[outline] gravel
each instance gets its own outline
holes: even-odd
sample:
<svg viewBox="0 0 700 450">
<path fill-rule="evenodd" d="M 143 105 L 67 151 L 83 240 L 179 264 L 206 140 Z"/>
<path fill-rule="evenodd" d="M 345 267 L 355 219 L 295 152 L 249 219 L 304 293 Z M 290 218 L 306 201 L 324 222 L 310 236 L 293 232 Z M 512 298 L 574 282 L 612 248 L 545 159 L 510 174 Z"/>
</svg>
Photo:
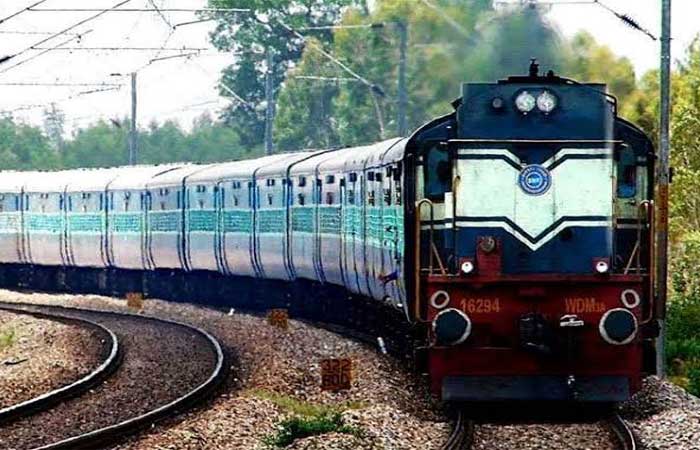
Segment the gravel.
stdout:
<svg viewBox="0 0 700 450">
<path fill-rule="evenodd" d="M 622 406 L 621 413 L 644 444 L 646 450 L 700 450 L 700 399 L 689 394 L 684 390 L 666 380 L 662 380 L 656 377 L 650 377 L 645 380 L 643 388 L 628 404 Z"/>
<path fill-rule="evenodd" d="M 59 405 L 52 409 L 15 422 L 0 429 L 0 446 L 4 449 L 26 449 L 48 444 L 80 434 L 127 420 L 170 402 L 188 392 L 207 378 L 214 364 L 215 357 L 205 339 L 201 336 L 176 326 L 166 325 L 140 318 L 125 318 L 89 313 L 60 312 L 67 316 L 85 317 L 105 325 L 117 334 L 123 349 L 123 363 L 114 375 L 102 384 L 83 395 Z M 24 300 L 19 296 L 15 296 L 15 300 Z"/>
<path fill-rule="evenodd" d="M 0 347 L 0 408 L 4 408 L 30 399 L 74 382 L 94 370 L 102 361 L 107 344 L 100 332 L 91 328 L 2 311 L 0 311 L 0 332 L 3 341 Z"/>
<path fill-rule="evenodd" d="M 223 343 L 236 351 L 234 370 L 221 395 L 204 407 L 167 422 L 148 433 L 136 437 L 115 448 L 119 450 L 195 450 L 232 449 L 261 450 L 266 448 L 262 440 L 276 431 L 280 422 L 294 414 L 270 398 L 269 391 L 300 401 L 329 406 L 353 405 L 343 413 L 344 422 L 363 431 L 358 435 L 333 433 L 296 440 L 287 450 L 310 450 L 381 449 L 385 450 L 438 449 L 449 433 L 450 425 L 425 390 L 422 383 L 403 367 L 374 349 L 293 320 L 288 332 L 271 327 L 263 319 L 236 313 L 232 315 L 184 304 L 147 300 L 144 307 L 147 313 L 181 320 L 202 326 L 215 334 Z M 645 450 L 700 450 L 700 400 L 668 382 L 653 377 L 646 380 L 643 390 L 631 401 L 621 407 L 621 413 L 641 439 Z M 601 423 L 568 424 L 554 423 L 531 423 L 527 424 L 478 424 L 476 429 L 474 450 L 526 449 L 569 450 L 609 450 L 614 440 L 607 427 Z M 319 360 L 326 357 L 350 357 L 354 359 L 356 380 L 351 391 L 335 394 L 319 391 Z M 0 300 L 51 302 L 97 308 L 124 309 L 124 302 L 103 297 L 35 294 L 26 296 L 0 290 Z"/>
<path fill-rule="evenodd" d="M 296 441 L 291 448 L 326 449 L 439 449 L 449 433 L 450 425 L 430 398 L 424 382 L 390 357 L 382 355 L 375 349 L 294 320 L 287 331 L 269 326 L 264 319 L 244 314 L 230 314 L 184 304 L 149 300 L 145 301 L 145 313 L 183 321 L 204 327 L 235 352 L 235 362 L 231 376 L 220 395 L 203 408 L 187 413 L 117 447 L 121 450 L 171 449 L 176 450 L 240 449 L 251 450 L 266 448 L 263 439 L 275 433 L 283 420 L 296 414 L 275 399 L 292 399 L 305 404 L 345 409 L 343 416 L 347 424 L 362 429 L 361 436 L 335 433 Z M 329 357 L 349 357 L 353 359 L 355 380 L 351 390 L 339 393 L 321 392 L 320 387 L 320 360 Z M 63 303 L 81 307 L 124 309 L 125 301 L 95 296 L 51 295 L 43 294 L 19 295 L 12 292 L 0 291 L 0 300 Z"/>
</svg>

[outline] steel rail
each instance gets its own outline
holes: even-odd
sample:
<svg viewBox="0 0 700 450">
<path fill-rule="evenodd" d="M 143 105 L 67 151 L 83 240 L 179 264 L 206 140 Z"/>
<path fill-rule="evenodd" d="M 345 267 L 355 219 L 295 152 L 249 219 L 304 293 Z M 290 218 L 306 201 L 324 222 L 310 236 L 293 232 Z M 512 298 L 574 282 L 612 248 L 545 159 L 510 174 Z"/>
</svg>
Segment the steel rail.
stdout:
<svg viewBox="0 0 700 450">
<path fill-rule="evenodd" d="M 81 327 L 89 327 L 94 328 L 108 336 L 110 345 L 108 354 L 101 364 L 89 373 L 76 381 L 22 402 L 0 409 L 0 423 L 5 423 L 39 412 L 46 410 L 62 401 L 76 397 L 104 380 L 117 370 L 121 363 L 122 351 L 118 337 L 112 330 L 96 322 L 84 319 L 73 318 L 61 315 L 49 314 L 24 310 L 11 307 L 4 303 L 0 303 L 0 310 L 17 314 L 27 315 L 42 319 L 75 324 Z"/>
<path fill-rule="evenodd" d="M 441 450 L 467 450 L 472 447 L 474 439 L 474 424 L 473 420 L 467 418 L 463 410 L 458 410 L 456 419 L 454 423 L 452 431 L 447 440 L 441 447 Z"/>
<path fill-rule="evenodd" d="M 131 435 L 162 420 L 173 416 L 185 409 L 205 400 L 225 380 L 227 373 L 226 357 L 222 346 L 214 336 L 201 328 L 178 321 L 140 314 L 92 309 L 85 309 L 54 305 L 21 303 L 0 303 L 0 306 L 9 305 L 25 308 L 43 311 L 57 310 L 70 314 L 87 314 L 146 320 L 178 327 L 197 334 L 205 338 L 216 356 L 216 362 L 214 368 L 205 381 L 185 394 L 168 403 L 143 414 L 121 422 L 40 447 L 31 450 L 72 450 L 99 448 L 122 440 L 127 436 Z"/>
<path fill-rule="evenodd" d="M 619 414 L 615 414 L 608 419 L 608 425 L 619 441 L 619 450 L 640 450 L 641 448 L 634 433 L 626 422 L 622 418 Z"/>
</svg>

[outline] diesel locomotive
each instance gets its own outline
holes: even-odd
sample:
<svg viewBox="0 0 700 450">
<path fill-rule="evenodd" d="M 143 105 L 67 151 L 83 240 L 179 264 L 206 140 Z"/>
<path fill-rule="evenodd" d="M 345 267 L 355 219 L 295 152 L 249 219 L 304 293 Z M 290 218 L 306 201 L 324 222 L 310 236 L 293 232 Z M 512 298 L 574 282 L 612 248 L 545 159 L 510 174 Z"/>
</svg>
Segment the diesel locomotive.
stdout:
<svg viewBox="0 0 700 450">
<path fill-rule="evenodd" d="M 256 159 L 209 165 L 183 164 L 42 172 L 3 172 L 0 176 L 0 273 L 3 283 L 50 289 L 65 287 L 92 292 L 143 291 L 155 296 L 176 288 L 188 291 L 192 298 L 209 291 L 219 304 L 240 302 L 247 285 L 266 286 L 250 301 L 264 307 L 266 300 L 281 297 L 292 310 L 302 311 L 308 302 L 323 302 L 327 316 L 337 315 L 341 304 L 351 303 L 355 321 L 372 320 L 361 305 L 372 305 L 410 326 L 435 395 L 450 401 L 540 400 L 623 401 L 639 389 L 643 374 L 653 372 L 658 313 L 654 303 L 654 148 L 641 130 L 618 116 L 617 103 L 602 84 L 581 84 L 549 73 L 541 77 L 534 63 L 528 76 L 515 76 L 493 83 L 466 83 L 452 113 L 422 126 L 410 136 L 361 147 L 277 154 Z"/>
</svg>

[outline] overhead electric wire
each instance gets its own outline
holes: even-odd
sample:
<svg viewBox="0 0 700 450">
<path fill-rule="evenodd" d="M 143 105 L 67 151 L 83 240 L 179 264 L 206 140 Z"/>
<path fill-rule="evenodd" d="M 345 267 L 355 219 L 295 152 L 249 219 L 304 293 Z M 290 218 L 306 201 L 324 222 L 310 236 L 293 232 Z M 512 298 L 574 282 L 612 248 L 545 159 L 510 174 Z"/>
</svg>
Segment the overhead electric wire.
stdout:
<svg viewBox="0 0 700 450">
<path fill-rule="evenodd" d="M 162 10 L 156 5 L 154 0 L 148 0 L 148 2 L 155 10 L 164 22 L 168 27 L 173 28 L 172 24 L 164 14 Z"/>
<path fill-rule="evenodd" d="M 47 50 L 49 49 L 53 51 L 161 51 L 159 52 L 168 51 L 189 51 L 196 52 L 209 50 L 209 48 L 201 47 L 203 48 L 192 48 L 188 47 L 178 48 L 170 47 L 172 48 L 152 47 L 53 47 L 49 48 L 45 47 L 37 47 L 32 50 Z"/>
<path fill-rule="evenodd" d="M 82 83 L 60 82 L 0 82 L 0 86 L 27 87 L 109 87 L 122 86 L 121 84 L 111 83 Z"/>
<path fill-rule="evenodd" d="M 52 51 L 57 47 L 61 47 L 77 39 L 81 39 L 85 35 L 90 33 L 94 30 L 89 30 L 84 33 L 76 37 L 72 37 L 60 43 L 55 47 L 51 47 L 44 50 L 39 53 L 33 55 L 10 66 L 0 69 L 0 74 L 4 73 L 14 68 L 18 67 L 27 63 L 43 55 Z M 24 51 L 19 53 L 16 56 L 25 52 Z"/>
<path fill-rule="evenodd" d="M 424 4 L 436 12 L 446 22 L 456 31 L 465 37 L 470 39 L 473 38 L 472 33 L 456 21 L 448 14 L 438 6 L 428 0 L 421 0 L 423 4 Z"/>
<path fill-rule="evenodd" d="M 58 37 L 67 33 L 84 24 L 96 19 L 110 11 L 132 1 L 133 0 L 123 0 L 110 8 L 101 10 L 100 12 L 82 20 L 68 27 L 63 30 L 52 35 L 10 56 L 8 56 L 0 60 L 0 64 L 5 63 L 6 61 L 17 57 Z M 7 69 L 0 72 L 1 73 L 7 71 Z"/>
<path fill-rule="evenodd" d="M 1 19 L 0 20 L 0 24 L 2 24 L 26 12 L 31 11 L 32 8 L 39 5 L 44 3 L 49 0 L 40 0 L 31 5 L 5 17 Z"/>
<path fill-rule="evenodd" d="M 122 8 L 120 9 L 111 9 L 107 12 L 164 12 L 194 13 L 199 12 L 224 13 L 230 13 L 235 12 L 246 13 L 252 10 L 245 8 L 192 8 L 188 9 L 168 8 Z M 100 9 L 90 8 L 29 8 L 28 11 L 33 12 L 94 12 L 101 11 Z"/>
<path fill-rule="evenodd" d="M 154 63 L 154 62 L 172 59 L 187 57 L 197 56 L 200 52 L 191 52 L 193 53 L 188 53 L 177 55 L 173 55 L 161 57 L 154 58 L 150 60 L 150 63 Z"/>
<path fill-rule="evenodd" d="M 309 40 L 300 33 L 280 20 L 281 19 L 275 19 L 281 26 L 315 50 L 324 56 L 354 78 L 369 88 L 374 93 L 382 97 L 386 96 L 380 86 L 371 82 L 357 73 L 351 68 L 327 51 L 321 45 Z"/>
<path fill-rule="evenodd" d="M 645 28 L 643 27 L 633 18 L 630 15 L 618 12 L 599 0 L 593 0 L 593 2 L 606 10 L 614 15 L 619 19 L 625 24 L 630 27 L 645 34 L 653 40 L 656 41 L 658 38 Z"/>
</svg>

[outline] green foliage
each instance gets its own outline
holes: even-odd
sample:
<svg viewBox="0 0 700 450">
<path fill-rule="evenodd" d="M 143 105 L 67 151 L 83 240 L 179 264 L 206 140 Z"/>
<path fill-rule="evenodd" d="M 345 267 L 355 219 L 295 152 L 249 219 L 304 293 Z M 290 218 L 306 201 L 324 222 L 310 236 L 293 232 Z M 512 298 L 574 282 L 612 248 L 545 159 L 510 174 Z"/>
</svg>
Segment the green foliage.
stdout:
<svg viewBox="0 0 700 450">
<path fill-rule="evenodd" d="M 344 7 L 365 2 L 356 0 L 209 0 L 209 6 L 216 8 L 251 8 L 254 14 L 219 14 L 217 27 L 211 36 L 212 43 L 220 50 L 238 54 L 235 63 L 225 69 L 222 81 L 228 88 L 245 98 L 247 105 L 235 100 L 223 116 L 225 122 L 239 131 L 242 143 L 247 146 L 259 145 L 263 138 L 264 125 L 266 56 L 264 51 L 269 50 L 274 54 L 273 75 L 275 90 L 281 85 L 287 72 L 300 59 L 304 45 L 304 41 L 291 33 L 287 27 L 300 28 L 335 24 Z M 318 38 L 327 43 L 332 37 L 332 33 L 327 31 L 318 33 Z M 223 96 L 232 96 L 228 89 L 222 87 L 220 91 Z"/>
<path fill-rule="evenodd" d="M 15 330 L 8 330 L 0 333 L 0 350 L 3 350 L 7 348 L 13 346 L 16 341 L 16 334 Z"/>
<path fill-rule="evenodd" d="M 291 416 L 280 423 L 275 434 L 268 436 L 264 439 L 265 444 L 271 447 L 284 447 L 291 444 L 297 439 L 334 432 L 338 433 L 351 434 L 358 437 L 362 436 L 362 430 L 346 425 L 342 417 L 343 410 L 363 408 L 361 403 L 351 402 L 329 406 L 301 401 L 292 397 L 264 390 L 254 390 L 253 395 L 271 402 Z"/>
<path fill-rule="evenodd" d="M 687 390 L 691 393 L 697 396 L 700 396 L 700 364 L 692 367 L 688 370 L 688 383 Z"/>
<path fill-rule="evenodd" d="M 256 390 L 252 393 L 257 397 L 271 402 L 286 412 L 291 414 L 309 417 L 316 416 L 325 416 L 344 412 L 342 411 L 364 408 L 363 404 L 355 402 L 348 402 L 330 406 L 305 402 L 289 396 L 265 390 Z"/>
<path fill-rule="evenodd" d="M 0 122 L 0 167 L 5 170 L 26 170 L 39 168 L 46 169 L 51 169 L 59 166 L 59 158 L 40 129 L 17 122 L 12 117 L 1 117 Z"/>
<path fill-rule="evenodd" d="M 280 425 L 276 434 L 269 436 L 264 439 L 264 443 L 268 446 L 282 448 L 292 444 L 295 440 L 311 436 L 321 435 L 333 432 L 361 436 L 362 432 L 357 428 L 346 425 L 340 413 L 334 413 L 308 417 L 294 417 L 284 420 Z"/>
</svg>

